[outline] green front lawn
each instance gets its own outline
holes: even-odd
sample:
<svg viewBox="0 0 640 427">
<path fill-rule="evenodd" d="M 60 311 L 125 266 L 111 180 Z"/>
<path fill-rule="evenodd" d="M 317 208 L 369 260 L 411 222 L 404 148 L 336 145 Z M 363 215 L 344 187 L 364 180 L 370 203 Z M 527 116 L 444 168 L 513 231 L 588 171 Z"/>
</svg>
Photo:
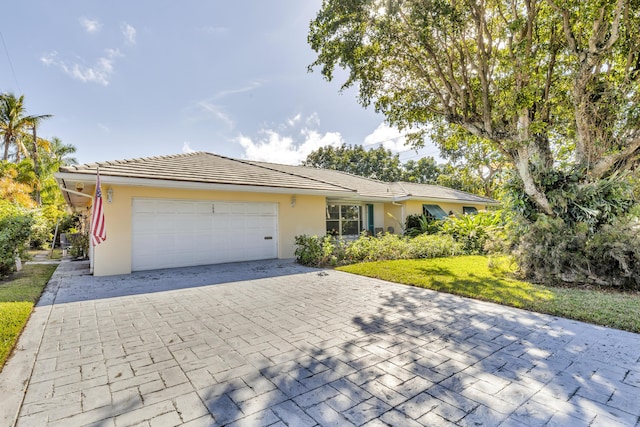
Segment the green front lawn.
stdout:
<svg viewBox="0 0 640 427">
<path fill-rule="evenodd" d="M 25 266 L 22 271 L 4 280 L 0 280 L 0 371 L 4 365 L 29 317 L 33 307 L 39 298 L 44 288 L 58 265 L 44 265 L 34 264 Z"/>
<path fill-rule="evenodd" d="M 383 261 L 350 265 L 339 267 L 338 270 L 400 283 L 497 303 L 620 329 L 640 333 L 640 293 L 624 292 L 587 288 L 549 287 L 516 280 L 512 274 L 515 267 L 507 257 L 490 258 L 483 256 L 462 256 L 447 258 Z"/>
</svg>

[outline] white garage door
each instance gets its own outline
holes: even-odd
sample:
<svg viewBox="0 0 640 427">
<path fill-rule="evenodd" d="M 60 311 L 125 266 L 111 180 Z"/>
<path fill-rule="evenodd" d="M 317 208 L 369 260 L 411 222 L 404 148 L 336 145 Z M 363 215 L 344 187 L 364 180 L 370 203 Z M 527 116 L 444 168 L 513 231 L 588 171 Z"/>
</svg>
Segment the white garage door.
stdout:
<svg viewBox="0 0 640 427">
<path fill-rule="evenodd" d="M 277 258 L 277 205 L 273 203 L 253 203 L 151 199 L 133 199 L 132 247 L 132 270 L 135 271 L 230 262 Z"/>
</svg>

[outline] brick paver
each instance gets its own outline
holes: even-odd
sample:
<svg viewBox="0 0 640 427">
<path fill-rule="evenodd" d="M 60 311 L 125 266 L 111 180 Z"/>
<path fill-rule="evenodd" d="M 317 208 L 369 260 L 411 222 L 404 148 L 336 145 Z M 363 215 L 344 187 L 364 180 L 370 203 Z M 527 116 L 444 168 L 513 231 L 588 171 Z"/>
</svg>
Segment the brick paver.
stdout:
<svg viewBox="0 0 640 427">
<path fill-rule="evenodd" d="M 219 425 L 242 426 L 384 425 L 535 426 L 640 426 L 640 335 L 633 334 L 334 271 L 308 269 L 284 260 L 147 272 L 108 278 L 89 277 L 73 263 L 61 263 L 25 332 L 25 338 L 0 377 L 0 393 L 17 387 L 16 372 L 32 371 L 26 378 L 24 398 L 14 407 L 5 400 L 0 417 L 11 426 L 17 413 L 17 426 L 128 426 Z"/>
</svg>

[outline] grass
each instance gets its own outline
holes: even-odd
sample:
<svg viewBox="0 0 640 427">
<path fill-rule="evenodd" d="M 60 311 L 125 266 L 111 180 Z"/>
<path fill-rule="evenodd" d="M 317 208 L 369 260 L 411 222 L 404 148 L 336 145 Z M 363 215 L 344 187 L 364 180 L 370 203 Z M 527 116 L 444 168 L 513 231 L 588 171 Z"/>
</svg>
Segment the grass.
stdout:
<svg viewBox="0 0 640 427">
<path fill-rule="evenodd" d="M 52 251 L 51 249 L 33 249 L 27 251 L 27 258 L 22 261 L 32 260 L 38 254 L 42 253 L 46 253 L 48 259 L 55 260 L 60 260 L 62 257 L 62 249 L 57 248 Z"/>
<path fill-rule="evenodd" d="M 339 270 L 375 278 L 434 290 L 525 309 L 633 332 L 640 333 L 640 292 L 621 292 L 601 289 L 566 287 L 549 287 L 517 280 L 512 277 L 516 266 L 506 257 L 491 258 L 483 256 L 462 256 L 458 257 L 414 260 L 398 260 L 356 264 L 340 267 Z"/>
<path fill-rule="evenodd" d="M 43 290 L 57 266 L 53 265 L 45 265 L 34 264 L 26 266 L 19 272 L 0 282 L 0 370 L 2 369 L 30 315 L 34 305 L 38 300 Z"/>
</svg>

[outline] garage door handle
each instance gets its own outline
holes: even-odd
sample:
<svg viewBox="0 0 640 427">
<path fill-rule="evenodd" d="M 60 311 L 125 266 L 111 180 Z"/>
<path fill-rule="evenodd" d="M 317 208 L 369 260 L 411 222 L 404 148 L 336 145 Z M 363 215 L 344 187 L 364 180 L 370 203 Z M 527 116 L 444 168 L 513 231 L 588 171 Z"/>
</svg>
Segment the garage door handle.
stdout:
<svg viewBox="0 0 640 427">
<path fill-rule="evenodd" d="M 271 240 L 274 238 L 271 236 L 266 236 L 265 235 L 264 240 Z"/>
</svg>

